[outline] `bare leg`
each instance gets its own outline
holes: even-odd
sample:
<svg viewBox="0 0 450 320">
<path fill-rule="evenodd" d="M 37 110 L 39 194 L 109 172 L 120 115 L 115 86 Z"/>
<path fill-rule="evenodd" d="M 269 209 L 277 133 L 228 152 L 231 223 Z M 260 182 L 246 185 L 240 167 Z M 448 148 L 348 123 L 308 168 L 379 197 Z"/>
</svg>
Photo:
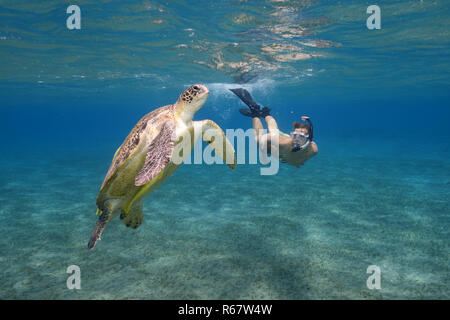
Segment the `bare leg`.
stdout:
<svg viewBox="0 0 450 320">
<path fill-rule="evenodd" d="M 253 117 L 252 120 L 253 128 L 255 132 L 255 139 L 258 143 L 260 141 L 263 134 L 264 127 L 259 117 Z"/>
<path fill-rule="evenodd" d="M 265 117 L 265 121 L 266 121 L 268 127 L 269 133 L 274 134 L 278 134 L 279 132 L 278 126 L 275 120 L 272 116 L 269 115 Z"/>
<path fill-rule="evenodd" d="M 263 164 L 267 164 L 271 161 L 267 158 L 267 154 L 268 150 L 271 150 L 271 133 L 264 133 L 264 128 L 262 123 L 258 116 L 252 119 L 255 138 L 259 146 L 260 152 L 260 158 Z M 277 126 L 275 120 L 271 116 L 267 116 L 265 119 L 267 123 L 272 125 L 272 131 L 274 131 L 273 125 L 275 126 L 275 130 L 277 130 Z M 269 121 L 267 119 L 270 118 Z"/>
</svg>

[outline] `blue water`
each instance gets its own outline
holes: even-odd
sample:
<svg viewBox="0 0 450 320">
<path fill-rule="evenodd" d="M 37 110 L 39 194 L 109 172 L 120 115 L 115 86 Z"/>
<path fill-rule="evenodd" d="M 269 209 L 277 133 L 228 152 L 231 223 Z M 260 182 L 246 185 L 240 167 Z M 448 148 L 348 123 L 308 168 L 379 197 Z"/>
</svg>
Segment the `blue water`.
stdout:
<svg viewBox="0 0 450 320">
<path fill-rule="evenodd" d="M 368 1 L 195 1 L 78 2 L 82 15 L 81 30 L 66 29 L 66 2 L 0 1 L 0 114 L 1 124 L 0 193 L 0 299 L 446 299 L 450 298 L 450 216 L 450 95 L 449 36 L 450 6 L 447 1 L 378 1 L 382 14 L 382 29 L 369 31 L 366 27 Z M 175 102 L 180 93 L 193 83 L 204 83 L 210 90 L 210 97 L 194 119 L 214 119 L 223 128 L 249 128 L 252 122 L 237 112 L 243 105 L 228 89 L 240 85 L 248 89 L 259 103 L 270 107 L 282 131 L 289 132 L 293 122 L 306 113 L 313 119 L 319 153 L 299 169 L 283 164 L 275 176 L 261 176 L 260 165 L 240 165 L 232 172 L 224 165 L 184 165 L 144 200 L 144 224 L 132 231 L 117 218 L 110 223 L 95 250 L 87 251 L 87 243 L 96 219 L 96 196 L 115 151 L 141 116 L 158 107 Z M 68 290 L 66 268 L 76 264 L 81 270 L 81 290 Z M 366 285 L 369 265 L 378 265 L 381 271 L 381 289 L 370 290 Z"/>
</svg>

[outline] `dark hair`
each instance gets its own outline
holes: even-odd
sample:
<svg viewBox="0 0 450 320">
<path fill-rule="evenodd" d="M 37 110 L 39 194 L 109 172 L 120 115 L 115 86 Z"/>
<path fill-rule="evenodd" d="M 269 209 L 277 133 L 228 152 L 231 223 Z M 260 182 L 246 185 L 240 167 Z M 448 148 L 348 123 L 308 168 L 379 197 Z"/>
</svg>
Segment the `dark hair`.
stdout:
<svg viewBox="0 0 450 320">
<path fill-rule="evenodd" d="M 298 122 L 294 122 L 293 125 L 294 129 L 305 128 L 307 129 L 308 133 L 310 133 L 310 126 L 306 124 Z"/>
</svg>

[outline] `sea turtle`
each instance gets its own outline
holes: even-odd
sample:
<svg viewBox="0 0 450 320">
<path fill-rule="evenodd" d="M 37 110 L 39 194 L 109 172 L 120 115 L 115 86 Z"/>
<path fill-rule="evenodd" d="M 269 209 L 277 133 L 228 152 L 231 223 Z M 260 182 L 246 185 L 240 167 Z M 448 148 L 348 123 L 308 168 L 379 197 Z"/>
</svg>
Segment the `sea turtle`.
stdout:
<svg viewBox="0 0 450 320">
<path fill-rule="evenodd" d="M 193 115 L 203 106 L 210 92 L 206 86 L 197 84 L 191 86 L 181 94 L 176 103 L 159 108 L 149 113 L 139 120 L 115 154 L 99 192 L 96 203 L 98 208 L 97 213 L 99 217 L 90 238 L 88 245 L 89 250 L 94 248 L 107 224 L 120 212 L 120 219 L 129 227 L 136 228 L 141 225 L 143 218 L 143 197 L 156 188 L 175 171 L 182 162 L 189 154 L 199 136 L 208 143 L 218 156 L 222 157 L 230 168 L 234 169 L 236 165 L 234 148 L 225 136 L 221 128 L 212 120 L 192 121 Z"/>
</svg>

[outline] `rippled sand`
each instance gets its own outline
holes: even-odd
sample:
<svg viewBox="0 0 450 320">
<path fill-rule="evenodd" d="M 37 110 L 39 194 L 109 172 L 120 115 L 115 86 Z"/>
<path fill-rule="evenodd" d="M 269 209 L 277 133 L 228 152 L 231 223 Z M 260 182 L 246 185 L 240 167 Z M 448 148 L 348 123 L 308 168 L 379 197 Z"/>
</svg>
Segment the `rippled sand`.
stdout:
<svg viewBox="0 0 450 320">
<path fill-rule="evenodd" d="M 441 174 L 450 170 L 449 161 L 438 157 L 410 159 L 369 151 L 351 156 L 337 150 L 333 141 L 320 141 L 320 154 L 300 169 L 282 166 L 277 176 L 260 176 L 258 166 L 240 166 L 233 173 L 224 166 L 184 166 L 158 189 L 147 197 L 144 206 L 145 219 L 142 226 L 136 230 L 127 229 L 118 218 L 107 227 L 102 239 L 93 251 L 87 251 L 87 242 L 95 221 L 95 197 L 106 169 L 107 155 L 93 152 L 86 157 L 68 152 L 53 157 L 37 154 L 33 163 L 24 158 L 2 159 L 2 179 L 0 196 L 1 266 L 2 299 L 238 299 L 374 299 L 448 298 L 449 279 L 448 212 L 449 177 Z M 66 268 L 73 263 L 81 268 L 81 290 L 67 290 L 66 285 Z M 373 264 L 380 266 L 382 273 L 382 290 L 368 290 L 366 268 Z"/>
</svg>

